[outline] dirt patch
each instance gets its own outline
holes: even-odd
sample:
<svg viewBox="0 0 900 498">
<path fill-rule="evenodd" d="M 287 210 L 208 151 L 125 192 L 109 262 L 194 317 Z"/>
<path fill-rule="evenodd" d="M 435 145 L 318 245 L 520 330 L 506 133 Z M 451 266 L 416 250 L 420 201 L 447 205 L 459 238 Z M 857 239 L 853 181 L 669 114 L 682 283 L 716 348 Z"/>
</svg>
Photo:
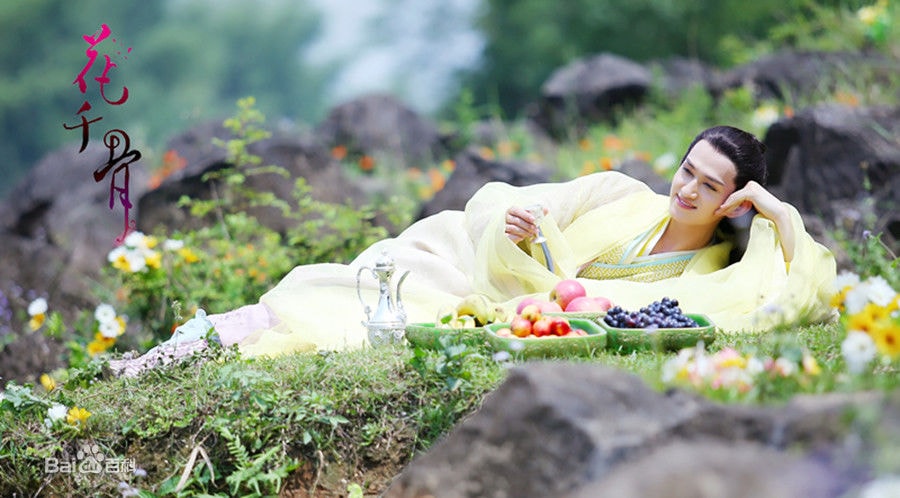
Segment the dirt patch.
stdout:
<svg viewBox="0 0 900 498">
<path fill-rule="evenodd" d="M 363 489 L 364 496 L 369 497 L 381 496 L 390 485 L 395 476 L 399 474 L 404 466 L 391 462 L 385 462 L 381 465 L 372 467 L 355 468 L 342 462 L 326 462 L 324 466 L 320 467 L 312 462 L 307 461 L 294 471 L 288 479 L 279 496 L 283 498 L 317 498 L 348 497 L 348 485 L 355 483 Z"/>
</svg>

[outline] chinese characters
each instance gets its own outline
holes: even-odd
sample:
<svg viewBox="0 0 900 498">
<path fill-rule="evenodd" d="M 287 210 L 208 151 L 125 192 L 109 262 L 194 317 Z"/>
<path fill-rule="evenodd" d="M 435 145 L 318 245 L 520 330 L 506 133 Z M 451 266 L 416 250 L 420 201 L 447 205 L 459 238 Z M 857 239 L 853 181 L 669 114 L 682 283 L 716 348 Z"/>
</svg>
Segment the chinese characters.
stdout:
<svg viewBox="0 0 900 498">
<path fill-rule="evenodd" d="M 132 204 L 129 197 L 130 166 L 141 158 L 140 151 L 131 149 L 130 138 L 126 132 L 118 128 L 108 130 L 103 137 L 103 142 L 109 152 L 108 161 L 93 172 L 93 179 L 98 183 L 109 177 L 109 207 L 113 210 L 117 197 L 124 209 L 124 230 L 116 239 L 116 244 L 121 245 L 128 233 L 136 229 L 136 224 L 129 215 Z M 87 62 L 71 84 L 78 86 L 80 92 L 86 95 L 89 85 L 86 77 L 100 54 L 96 48 L 105 40 L 109 39 L 115 44 L 115 38 L 110 38 L 112 32 L 107 24 L 102 24 L 100 29 L 92 35 L 82 35 L 88 46 L 85 52 Z M 93 79 L 99 86 L 99 94 L 103 101 L 110 105 L 117 106 L 124 104 L 129 96 L 128 88 L 123 85 L 121 93 L 115 101 L 107 95 L 106 87 L 111 81 L 109 75 L 111 69 L 119 67 L 108 53 L 103 53 L 105 63 L 101 74 Z M 94 109 L 89 100 L 84 100 L 76 115 L 81 121 L 77 124 L 70 125 L 64 122 L 63 127 L 68 130 L 81 129 L 81 146 L 78 153 L 84 152 L 90 138 L 90 125 L 103 119 L 101 115 L 91 120 L 83 114 Z M 131 47 L 127 47 L 126 53 L 131 53 Z M 117 176 L 121 180 L 117 184 Z"/>
</svg>

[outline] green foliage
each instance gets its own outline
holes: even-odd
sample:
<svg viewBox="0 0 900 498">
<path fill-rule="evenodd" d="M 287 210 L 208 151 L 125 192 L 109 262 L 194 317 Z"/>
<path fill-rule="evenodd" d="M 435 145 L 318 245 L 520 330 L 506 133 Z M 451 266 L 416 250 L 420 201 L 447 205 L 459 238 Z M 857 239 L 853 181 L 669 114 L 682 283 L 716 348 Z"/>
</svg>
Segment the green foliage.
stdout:
<svg viewBox="0 0 900 498">
<path fill-rule="evenodd" d="M 413 356 L 409 364 L 425 379 L 436 378 L 443 382 L 445 389 L 451 391 L 461 388 L 466 382 L 471 380 L 473 376 L 468 364 L 473 359 L 482 358 L 477 349 L 451 335 L 444 335 L 438 338 L 439 344 L 438 354 L 434 355 L 430 351 L 418 347 L 414 348 Z"/>
<path fill-rule="evenodd" d="M 283 450 L 276 446 L 271 447 L 257 455 L 252 456 L 245 447 L 238 436 L 234 435 L 228 428 L 227 424 L 219 424 L 217 428 L 221 436 L 228 442 L 227 447 L 236 464 L 236 469 L 226 477 L 226 482 L 231 486 L 230 493 L 235 497 L 240 491 L 242 496 L 266 496 L 277 493 L 281 488 L 283 481 L 299 464 L 295 459 L 289 459 L 279 458 L 278 453 Z M 262 484 L 265 493 L 259 489 Z M 252 489 L 253 494 L 245 494 Z"/>
<path fill-rule="evenodd" d="M 893 27 L 900 11 L 895 1 L 804 0 L 743 2 L 739 0 L 680 2 L 617 0 L 581 0 L 560 5 L 534 1 L 489 0 L 479 20 L 479 26 L 486 39 L 482 65 L 466 74 L 463 85 L 474 94 L 476 105 L 497 102 L 505 114 L 514 116 L 538 95 L 540 87 L 554 70 L 579 58 L 608 51 L 640 62 L 677 56 L 695 58 L 719 67 L 733 67 L 782 49 L 841 51 L 877 50 L 896 56 L 900 32 Z"/>
<path fill-rule="evenodd" d="M 182 198 L 178 205 L 187 207 L 192 215 L 210 223 L 198 229 L 174 234 L 172 239 L 166 239 L 164 234 L 144 238 L 139 252 L 132 256 L 147 262 L 135 268 L 122 261 L 115 261 L 103 272 L 106 279 L 101 291 L 123 303 L 127 314 L 142 325 L 141 332 L 130 335 L 131 344 L 146 349 L 169 336 L 173 328 L 192 316 L 198 307 L 210 313 L 224 312 L 257 300 L 296 265 L 323 262 L 348 262 L 371 244 L 387 235 L 386 229 L 374 223 L 377 213 L 373 207 L 330 203 L 314 199 L 310 188 L 302 177 L 295 181 L 294 198 L 291 202 L 252 188 L 246 183 L 246 179 L 255 175 L 274 174 L 284 177 L 289 176 L 285 169 L 276 165 L 262 165 L 260 157 L 248 152 L 252 144 L 268 137 L 269 133 L 264 127 L 265 117 L 255 106 L 255 98 L 238 100 L 238 110 L 235 116 L 225 121 L 225 126 L 234 134 L 233 138 L 215 143 L 226 150 L 229 166 L 205 175 L 204 179 L 212 185 L 215 194 L 211 199 Z M 261 209 L 276 212 L 290 223 L 284 235 L 261 224 L 254 215 Z M 176 249 L 165 249 L 176 242 L 181 246 Z"/>
<path fill-rule="evenodd" d="M 862 233 L 861 240 L 853 239 L 844 231 L 836 231 L 834 235 L 838 242 L 846 253 L 862 279 L 873 276 L 879 276 L 883 278 L 895 289 L 900 288 L 900 272 L 898 268 L 900 264 L 900 258 L 881 240 L 882 234 L 873 234 L 867 230 Z"/>
<path fill-rule="evenodd" d="M 310 66 L 298 55 L 319 34 L 319 16 L 308 3 L 279 0 L 259 4 L 202 0 L 130 3 L 98 0 L 79 5 L 63 0 L 15 1 L 0 5 L 0 29 L 20 42 L 0 49 L 0 62 L 6 77 L 0 79 L 0 151 L 5 159 L 0 165 L 0 174 L 9 179 L 17 179 L 44 154 L 67 143 L 80 141 L 80 131 L 65 130 L 62 125 L 79 123 L 76 113 L 83 100 L 89 98 L 94 108 L 85 116 L 104 119 L 91 125 L 91 137 L 96 140 L 107 130 L 117 127 L 126 131 L 147 160 L 172 135 L 194 125 L 227 115 L 232 102 L 244 94 L 259 95 L 261 108 L 285 118 L 311 122 L 325 113 L 322 95 L 335 68 Z M 103 65 L 102 55 L 89 73 L 89 88 L 84 96 L 71 84 L 86 62 L 84 35 L 91 35 L 106 22 L 118 42 L 105 41 L 96 47 L 100 55 L 131 47 L 128 59 L 117 59 L 118 66 L 110 73 L 113 89 L 122 85 L 129 87 L 129 100 L 114 108 L 101 100 L 91 78 L 101 75 Z M 16 184 L 13 180 L 0 184 L 0 196 Z"/>
</svg>

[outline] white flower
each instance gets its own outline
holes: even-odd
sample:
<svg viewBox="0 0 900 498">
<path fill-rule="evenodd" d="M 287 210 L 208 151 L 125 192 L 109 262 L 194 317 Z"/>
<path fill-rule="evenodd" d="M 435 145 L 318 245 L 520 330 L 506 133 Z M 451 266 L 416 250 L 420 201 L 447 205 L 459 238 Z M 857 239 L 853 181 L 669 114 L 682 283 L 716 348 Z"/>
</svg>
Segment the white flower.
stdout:
<svg viewBox="0 0 900 498">
<path fill-rule="evenodd" d="M 893 475 L 878 477 L 877 479 L 866 484 L 863 488 L 858 496 L 861 498 L 895 498 L 900 496 L 900 476 Z"/>
<path fill-rule="evenodd" d="M 130 271 L 134 273 L 142 271 L 146 268 L 146 259 L 143 254 L 139 253 L 135 251 L 128 251 L 125 255 Z"/>
<path fill-rule="evenodd" d="M 858 274 L 844 270 L 839 274 L 838 274 L 833 282 L 833 288 L 834 292 L 840 292 L 847 287 L 854 287 L 860 283 L 860 278 Z"/>
<path fill-rule="evenodd" d="M 44 425 L 49 428 L 56 422 L 62 420 L 66 417 L 68 412 L 68 408 L 61 404 L 57 403 L 53 403 L 47 410 L 47 416 L 44 420 Z"/>
<path fill-rule="evenodd" d="M 128 250 L 123 246 L 118 246 L 110 251 L 107 256 L 108 262 L 112 263 L 116 261 L 120 258 L 127 255 Z"/>
<path fill-rule="evenodd" d="M 747 364 L 744 370 L 751 376 L 755 376 L 764 371 L 765 367 L 764 362 L 754 356 L 752 356 L 747 360 Z"/>
<path fill-rule="evenodd" d="M 869 300 L 879 306 L 885 307 L 889 305 L 891 301 L 897 294 L 882 276 L 875 276 L 867 279 L 867 295 Z"/>
<path fill-rule="evenodd" d="M 780 357 L 774 361 L 774 369 L 784 377 L 789 377 L 796 373 L 797 369 L 797 365 L 792 361 L 784 357 Z"/>
<path fill-rule="evenodd" d="M 100 323 L 99 331 L 102 336 L 106 338 L 115 338 L 121 335 L 122 330 L 120 324 L 115 320 L 104 322 Z"/>
<path fill-rule="evenodd" d="M 752 118 L 752 123 L 754 127 L 764 129 L 762 128 L 767 128 L 777 121 L 779 117 L 779 112 L 776 106 L 769 104 L 758 107 L 754 112 Z"/>
<path fill-rule="evenodd" d="M 143 232 L 137 231 L 133 231 L 127 235 L 124 241 L 124 246 L 130 248 L 146 248 L 146 238 Z"/>
<path fill-rule="evenodd" d="M 861 312 L 869 300 L 869 281 L 865 281 L 849 290 L 844 301 L 847 314 L 855 314 Z"/>
<path fill-rule="evenodd" d="M 687 370 L 694 357 L 694 348 L 685 348 L 680 350 L 676 356 L 667 360 L 663 365 L 661 377 L 663 382 L 669 383 L 678 378 L 679 373 Z"/>
<path fill-rule="evenodd" d="M 28 309 L 28 313 L 30 316 L 34 316 L 46 313 L 48 309 L 48 304 L 45 298 L 37 298 L 29 304 Z"/>
<path fill-rule="evenodd" d="M 666 152 L 660 156 L 655 159 L 653 163 L 653 169 L 658 172 L 663 172 L 668 170 L 676 164 L 677 158 L 674 153 L 670 152 Z"/>
<path fill-rule="evenodd" d="M 184 248 L 184 243 L 182 240 L 168 239 L 163 242 L 163 249 L 169 251 L 175 251 Z"/>
<path fill-rule="evenodd" d="M 109 304 L 103 303 L 98 305 L 95 311 L 94 316 L 97 321 L 102 325 L 102 324 L 114 321 L 117 315 L 113 306 Z"/>
<path fill-rule="evenodd" d="M 877 348 L 871 337 L 866 333 L 859 331 L 851 330 L 841 345 L 841 350 L 849 371 L 855 374 L 863 372 L 866 367 L 875 357 L 877 353 Z"/>
</svg>

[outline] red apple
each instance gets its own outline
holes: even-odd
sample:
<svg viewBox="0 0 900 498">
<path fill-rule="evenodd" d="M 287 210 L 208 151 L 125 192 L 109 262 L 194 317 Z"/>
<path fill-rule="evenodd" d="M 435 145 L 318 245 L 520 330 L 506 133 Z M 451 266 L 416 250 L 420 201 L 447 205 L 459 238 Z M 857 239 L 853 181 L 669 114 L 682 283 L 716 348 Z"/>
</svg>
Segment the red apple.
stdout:
<svg viewBox="0 0 900 498">
<path fill-rule="evenodd" d="M 553 312 L 562 312 L 563 310 L 560 305 L 553 301 L 543 301 L 538 304 L 542 313 Z"/>
<path fill-rule="evenodd" d="M 512 330 L 508 327 L 504 327 L 499 329 L 495 332 L 498 337 L 501 337 L 508 338 L 513 336 Z"/>
<path fill-rule="evenodd" d="M 597 297 L 582 296 L 571 300 L 565 310 L 567 312 L 605 312 L 610 308 L 612 304 L 610 300 L 604 297 L 597 296 Z"/>
<path fill-rule="evenodd" d="M 586 296 L 587 292 L 583 285 L 575 279 L 565 279 L 558 282 L 551 291 L 549 295 L 550 301 L 554 301 L 559 305 L 561 309 L 566 309 L 569 302 L 578 297 Z"/>
<path fill-rule="evenodd" d="M 542 301 L 540 298 L 535 297 L 531 296 L 532 297 L 527 297 L 522 299 L 518 304 L 516 308 L 516 313 L 520 315 L 522 311 L 528 304 L 537 304 Z"/>
<path fill-rule="evenodd" d="M 541 316 L 537 321 L 532 324 L 532 332 L 535 336 L 539 337 L 543 337 L 551 335 L 551 328 L 553 321 L 552 317 L 546 316 Z"/>
<path fill-rule="evenodd" d="M 608 311 L 613 305 L 612 301 L 606 297 L 600 296 L 595 296 L 594 299 L 599 305 L 601 311 Z"/>
<path fill-rule="evenodd" d="M 532 323 L 536 322 L 542 315 L 542 311 L 539 304 L 529 304 L 523 308 L 519 316 L 523 317 Z"/>
<path fill-rule="evenodd" d="M 526 318 L 520 315 L 515 315 L 510 324 L 510 329 L 512 334 L 518 337 L 525 337 L 532 333 L 532 322 Z"/>
<path fill-rule="evenodd" d="M 550 335 L 560 336 L 564 336 L 569 333 L 572 329 L 570 323 L 567 319 L 563 317 L 556 316 L 551 318 L 550 331 Z"/>
</svg>

